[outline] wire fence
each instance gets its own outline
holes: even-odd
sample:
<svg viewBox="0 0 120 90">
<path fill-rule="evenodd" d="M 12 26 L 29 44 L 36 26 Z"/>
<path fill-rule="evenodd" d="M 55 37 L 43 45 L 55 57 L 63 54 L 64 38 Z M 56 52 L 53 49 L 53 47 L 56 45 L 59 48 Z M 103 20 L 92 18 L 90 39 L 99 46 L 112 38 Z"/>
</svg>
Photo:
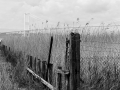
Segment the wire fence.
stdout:
<svg viewBox="0 0 120 90">
<path fill-rule="evenodd" d="M 84 62 L 88 61 L 86 62 L 90 61 L 94 61 L 95 58 L 98 62 L 102 60 L 103 61 L 109 61 L 113 63 L 113 62 L 117 62 L 117 64 L 120 60 L 120 39 L 119 41 L 120 37 L 120 33 L 114 34 L 116 33 L 110 34 L 106 33 L 103 35 L 104 34 L 98 35 L 99 34 L 93 35 L 83 35 L 81 34 L 80 50 L 81 60 L 85 61 Z"/>
<path fill-rule="evenodd" d="M 41 29 L 36 28 L 27 30 L 14 29 L 14 31 L 11 29 L 0 29 L 0 30 L 11 31 L 9 32 L 5 32 L 3 33 L 12 34 L 17 34 L 15 33 L 19 34 L 28 33 L 32 33 L 47 32 L 62 32 L 63 33 L 72 31 L 76 31 L 81 33 L 85 33 L 89 34 L 94 32 L 95 33 L 101 33 L 107 31 L 112 31 L 110 32 L 119 31 L 120 30 L 119 26 L 120 28 L 120 25 L 113 25 L 101 26 L 103 25 L 97 26 L 91 26 L 87 25 L 83 26 L 78 26 L 72 27 L 74 26 L 68 26 L 64 25 L 63 27 L 57 27 L 59 26 L 53 27 L 49 28 L 51 27 L 45 27 Z"/>
<path fill-rule="evenodd" d="M 5 34 L 16 35 L 21 35 L 28 36 L 33 33 L 37 34 L 40 33 L 55 33 L 59 34 L 63 33 L 63 34 L 65 33 L 76 32 L 80 33 L 81 38 L 81 42 L 80 46 L 81 50 L 80 51 L 85 53 L 86 55 L 86 53 L 91 55 L 92 53 L 92 56 L 96 54 L 96 55 L 102 53 L 103 53 L 105 57 L 106 56 L 110 54 L 119 55 L 120 53 L 120 47 L 119 32 L 120 28 L 119 30 L 120 25 L 113 25 L 101 26 L 103 25 L 99 26 L 93 26 L 85 25 L 84 27 L 80 26 L 81 27 L 71 27 L 57 28 L 59 27 L 51 28 L 38 29 L 32 30 L 25 30 L 9 32 L 5 32 Z M 115 30 L 119 31 L 117 32 L 117 34 Z M 110 30 L 110 34 L 109 32 Z"/>
</svg>

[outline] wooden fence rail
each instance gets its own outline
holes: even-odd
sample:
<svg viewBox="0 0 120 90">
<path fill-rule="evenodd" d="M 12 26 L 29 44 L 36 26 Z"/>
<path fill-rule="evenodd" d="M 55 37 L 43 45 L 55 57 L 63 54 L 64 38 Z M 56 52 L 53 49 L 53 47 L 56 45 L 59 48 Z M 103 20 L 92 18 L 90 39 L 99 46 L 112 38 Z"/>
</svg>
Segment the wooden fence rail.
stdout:
<svg viewBox="0 0 120 90">
<path fill-rule="evenodd" d="M 45 80 L 39 76 L 30 69 L 28 68 L 26 68 L 27 70 L 28 71 L 35 77 L 41 80 L 41 82 L 45 85 L 51 90 L 56 90 L 55 87 L 54 87 L 49 83 Z"/>
</svg>

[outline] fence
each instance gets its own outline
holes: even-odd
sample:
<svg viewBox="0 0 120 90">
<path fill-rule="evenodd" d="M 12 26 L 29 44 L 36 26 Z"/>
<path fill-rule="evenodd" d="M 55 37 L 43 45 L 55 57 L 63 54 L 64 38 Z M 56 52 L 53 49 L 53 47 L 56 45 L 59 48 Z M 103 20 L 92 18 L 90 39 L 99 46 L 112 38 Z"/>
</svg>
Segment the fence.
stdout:
<svg viewBox="0 0 120 90">
<path fill-rule="evenodd" d="M 65 66 L 67 67 L 63 68 L 62 66 L 58 66 L 58 68 L 56 70 L 57 77 L 56 81 L 57 87 L 52 86 L 52 76 L 54 79 L 53 75 L 54 71 L 53 70 L 53 65 L 54 64 L 50 63 L 52 50 L 52 45 L 54 41 L 54 39 L 51 35 L 50 44 L 48 56 L 48 60 L 46 61 L 42 61 L 39 59 L 30 55 L 27 55 L 28 60 L 27 58 L 28 67 L 26 68 L 28 72 L 28 76 L 34 81 L 38 81 L 34 78 L 36 77 L 41 80 L 43 84 L 44 84 L 52 90 L 58 89 L 56 90 L 62 90 L 64 87 L 64 90 L 76 90 L 80 87 L 79 82 L 80 70 L 79 72 L 80 64 L 80 35 L 77 33 L 71 33 L 67 39 L 66 37 L 66 45 Z M 10 52 L 10 47 L 6 47 L 8 46 L 3 45 L 3 51 L 6 51 L 8 49 Z M 6 55 L 6 52 L 3 53 Z M 61 83 L 64 82 L 64 85 Z M 32 75 L 30 74 L 31 72 L 32 74 Z M 79 38 L 79 42 L 78 40 Z M 77 62 L 77 66 L 76 64 Z M 77 69 L 77 73 L 76 71 Z"/>
</svg>

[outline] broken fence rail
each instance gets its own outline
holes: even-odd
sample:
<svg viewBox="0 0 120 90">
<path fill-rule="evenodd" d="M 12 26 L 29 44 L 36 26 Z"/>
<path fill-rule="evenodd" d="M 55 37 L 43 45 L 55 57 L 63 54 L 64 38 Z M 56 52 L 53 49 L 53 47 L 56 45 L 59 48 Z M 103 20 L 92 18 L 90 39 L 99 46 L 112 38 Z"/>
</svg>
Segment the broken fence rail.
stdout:
<svg viewBox="0 0 120 90">
<path fill-rule="evenodd" d="M 39 76 L 32 71 L 31 69 L 27 68 L 27 69 L 31 74 L 37 78 L 39 78 L 43 84 L 47 86 L 49 89 L 54 90 L 56 89 L 49 83 Z"/>
</svg>

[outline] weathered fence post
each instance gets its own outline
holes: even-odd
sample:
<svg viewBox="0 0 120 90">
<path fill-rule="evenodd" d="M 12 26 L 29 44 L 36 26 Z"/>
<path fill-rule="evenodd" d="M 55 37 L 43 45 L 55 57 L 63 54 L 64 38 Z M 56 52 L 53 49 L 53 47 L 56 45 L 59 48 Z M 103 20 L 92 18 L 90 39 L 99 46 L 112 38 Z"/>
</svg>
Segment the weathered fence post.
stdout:
<svg viewBox="0 0 120 90">
<path fill-rule="evenodd" d="M 72 33 L 71 31 L 70 36 L 70 90 L 79 90 L 80 88 L 80 34 L 76 33 Z"/>
<path fill-rule="evenodd" d="M 46 61 L 42 61 L 42 73 L 43 79 L 47 80 L 46 79 L 46 75 L 47 63 Z"/>
<path fill-rule="evenodd" d="M 70 71 L 70 56 L 69 58 L 70 54 L 69 56 L 70 45 L 70 41 L 67 37 L 66 40 L 66 49 L 65 62 L 65 69 L 68 71 Z M 65 88 L 66 90 L 70 90 L 70 73 L 66 74 L 65 75 L 65 83 L 66 87 Z"/>
<path fill-rule="evenodd" d="M 4 55 L 5 53 L 5 45 L 4 44 L 2 48 Z"/>
<path fill-rule="evenodd" d="M 7 46 L 5 46 L 4 53 L 6 57 Z"/>
<path fill-rule="evenodd" d="M 33 70 L 36 74 L 36 56 L 33 60 Z M 33 77 L 33 80 L 36 81 L 37 80 L 36 77 Z"/>
<path fill-rule="evenodd" d="M 29 56 L 30 60 L 30 69 L 32 69 L 32 64 L 33 60 L 32 62 L 32 56 Z"/>
<path fill-rule="evenodd" d="M 41 68 L 42 64 L 41 66 L 41 61 L 42 60 L 38 59 L 38 66 L 37 64 L 38 68 L 38 75 L 41 76 L 41 71 L 42 69 Z"/>
<path fill-rule="evenodd" d="M 46 80 L 46 76 L 47 66 L 47 62 L 46 61 L 42 61 L 42 75 L 41 75 L 44 80 Z M 46 88 L 45 84 L 44 86 L 43 84 L 44 88 Z"/>
<path fill-rule="evenodd" d="M 52 83 L 53 71 L 53 64 L 49 64 L 48 76 L 48 80 L 51 85 Z"/>
<path fill-rule="evenodd" d="M 36 74 L 38 74 L 38 59 L 36 57 Z"/>
<path fill-rule="evenodd" d="M 9 50 L 10 52 L 10 48 L 9 46 Z"/>
<path fill-rule="evenodd" d="M 34 68 L 33 67 L 33 59 L 31 55 L 30 57 L 30 69 Z M 30 77 L 32 78 L 33 81 L 33 77 L 30 73 Z"/>
<path fill-rule="evenodd" d="M 27 67 L 30 68 L 31 68 L 31 66 L 30 55 L 27 55 Z M 29 90 L 30 88 L 30 80 L 32 76 L 30 75 L 32 74 L 27 71 L 27 73 L 26 73 L 29 80 Z"/>
<path fill-rule="evenodd" d="M 62 90 L 62 74 L 58 72 L 57 77 L 57 90 Z M 58 67 L 58 69 L 62 70 L 62 67 Z"/>
<path fill-rule="evenodd" d="M 30 56 L 29 55 L 25 56 L 27 57 L 27 67 L 30 68 Z M 26 72 L 28 79 L 30 76 L 30 75 L 28 71 Z"/>
</svg>

